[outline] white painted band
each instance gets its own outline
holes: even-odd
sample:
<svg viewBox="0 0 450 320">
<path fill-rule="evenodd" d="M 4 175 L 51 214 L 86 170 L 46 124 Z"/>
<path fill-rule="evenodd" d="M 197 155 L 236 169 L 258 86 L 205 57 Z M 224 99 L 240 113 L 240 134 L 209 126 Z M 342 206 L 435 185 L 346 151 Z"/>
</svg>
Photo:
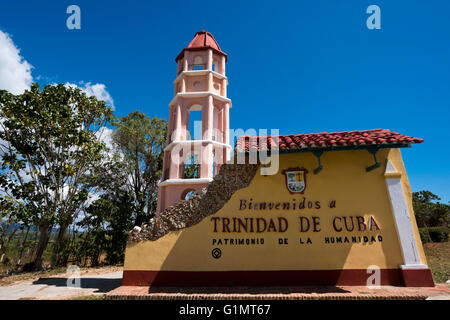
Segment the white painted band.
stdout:
<svg viewBox="0 0 450 320">
<path fill-rule="evenodd" d="M 229 103 L 229 108 L 232 108 L 231 100 L 230 99 L 216 94 L 216 93 L 209 91 L 201 91 L 197 92 L 193 92 L 177 93 L 169 104 L 169 106 L 172 106 L 178 98 L 178 97 L 185 98 L 192 98 L 205 97 L 210 95 L 214 98 L 221 101 Z"/>
<path fill-rule="evenodd" d="M 164 151 L 170 150 L 176 145 L 188 146 L 191 145 L 207 144 L 211 143 L 215 146 L 230 149 L 232 149 L 231 145 L 227 144 L 226 144 L 212 140 L 175 140 L 165 147 Z"/>
<path fill-rule="evenodd" d="M 211 178 L 197 178 L 199 179 L 193 178 L 195 179 L 169 179 L 162 182 L 157 185 L 160 187 L 162 187 L 168 185 L 176 185 L 195 184 L 205 184 L 209 183 L 214 180 Z"/>
<path fill-rule="evenodd" d="M 411 264 L 407 265 L 400 265 L 400 267 L 402 270 L 415 269 L 428 269 L 428 266 L 423 264 Z"/>
</svg>

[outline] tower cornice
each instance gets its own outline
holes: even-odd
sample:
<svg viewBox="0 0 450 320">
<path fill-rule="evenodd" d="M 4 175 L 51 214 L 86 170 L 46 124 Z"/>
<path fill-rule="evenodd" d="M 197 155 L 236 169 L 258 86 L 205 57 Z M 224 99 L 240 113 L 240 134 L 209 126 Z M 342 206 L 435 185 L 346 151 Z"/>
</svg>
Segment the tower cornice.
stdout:
<svg viewBox="0 0 450 320">
<path fill-rule="evenodd" d="M 169 106 L 170 106 L 174 105 L 178 98 L 178 97 L 183 98 L 197 98 L 206 97 L 210 95 L 215 99 L 216 99 L 223 102 L 229 103 L 230 110 L 232 106 L 231 99 L 222 96 L 210 91 L 203 91 L 201 92 L 190 92 L 180 93 L 182 92 L 177 93 L 169 104 Z"/>
<path fill-rule="evenodd" d="M 190 70 L 188 71 L 182 71 L 176 78 L 173 83 L 175 84 L 179 82 L 182 78 L 184 76 L 194 76 L 205 75 L 209 73 L 210 73 L 214 74 L 212 75 L 222 80 L 224 79 L 228 81 L 228 78 L 224 75 L 215 71 L 209 70 Z"/>
<path fill-rule="evenodd" d="M 192 146 L 199 145 L 212 144 L 217 147 L 221 147 L 226 148 L 231 150 L 233 146 L 218 141 L 212 140 L 174 140 L 169 144 L 165 147 L 164 151 L 168 151 L 172 149 L 173 147 L 177 145 L 186 146 Z"/>
</svg>

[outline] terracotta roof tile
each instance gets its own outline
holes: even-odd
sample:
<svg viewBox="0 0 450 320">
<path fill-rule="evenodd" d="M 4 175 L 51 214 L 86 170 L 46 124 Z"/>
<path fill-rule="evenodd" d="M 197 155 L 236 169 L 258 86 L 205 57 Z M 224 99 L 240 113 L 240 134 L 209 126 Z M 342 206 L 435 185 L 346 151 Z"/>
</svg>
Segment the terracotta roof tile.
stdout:
<svg viewBox="0 0 450 320">
<path fill-rule="evenodd" d="M 215 39 L 212 34 L 206 31 L 202 30 L 202 31 L 197 32 L 194 37 L 186 48 L 184 48 L 181 52 L 176 58 L 175 60 L 177 61 L 183 57 L 186 50 L 200 50 L 209 48 L 213 49 L 215 53 L 223 55 L 227 60 L 227 55 L 221 50 L 219 45 Z"/>
<path fill-rule="evenodd" d="M 236 143 L 236 148 L 238 152 L 248 152 L 252 151 L 265 150 L 269 151 L 274 149 L 278 149 L 284 151 L 313 148 L 325 148 L 332 147 L 336 148 L 350 146 L 370 146 L 379 145 L 421 143 L 424 141 L 423 139 L 407 136 L 385 129 L 372 129 L 374 130 L 336 132 L 330 133 L 324 132 L 318 133 L 291 135 L 284 135 L 269 137 L 265 136 L 257 137 L 243 136 L 239 137 Z"/>
</svg>

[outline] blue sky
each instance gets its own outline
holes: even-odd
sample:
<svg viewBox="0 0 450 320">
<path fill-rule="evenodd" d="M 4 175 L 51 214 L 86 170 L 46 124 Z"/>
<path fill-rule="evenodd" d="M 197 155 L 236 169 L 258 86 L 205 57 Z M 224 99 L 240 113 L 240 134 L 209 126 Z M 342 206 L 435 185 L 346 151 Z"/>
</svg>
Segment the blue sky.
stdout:
<svg viewBox="0 0 450 320">
<path fill-rule="evenodd" d="M 228 95 L 234 103 L 230 112 L 232 128 L 279 128 L 281 134 L 384 128 L 425 139 L 424 143 L 402 151 L 413 191 L 427 189 L 441 196 L 445 202 L 450 200 L 450 182 L 449 150 L 447 146 L 450 106 L 450 46 L 449 1 L 374 1 L 244 1 L 102 1 L 96 0 L 42 1 L 1 1 L 0 6 L 0 30 L 9 34 L 24 60 L 33 66 L 32 79 L 40 83 L 102 83 L 114 101 L 116 113 L 121 116 L 137 109 L 150 115 L 167 118 L 176 70 L 174 59 L 199 30 L 205 29 L 213 34 L 224 52 L 228 53 L 227 75 L 229 79 Z M 67 30 L 66 25 L 66 9 L 71 3 L 81 7 L 81 30 Z M 381 30 L 369 30 L 366 26 L 366 8 L 373 3 L 381 8 Z"/>
</svg>

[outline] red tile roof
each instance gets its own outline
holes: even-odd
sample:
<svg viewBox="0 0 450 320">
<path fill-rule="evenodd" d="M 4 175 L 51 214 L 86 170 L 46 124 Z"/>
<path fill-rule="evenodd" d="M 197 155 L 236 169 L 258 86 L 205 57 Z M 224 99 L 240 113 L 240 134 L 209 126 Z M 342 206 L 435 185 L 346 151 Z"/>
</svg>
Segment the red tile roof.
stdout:
<svg viewBox="0 0 450 320">
<path fill-rule="evenodd" d="M 210 47 L 219 51 L 221 51 L 221 50 L 217 42 L 212 35 L 212 34 L 206 31 L 202 30 L 202 31 L 197 32 L 195 36 L 188 46 L 186 47 L 189 48 L 206 47 Z"/>
<path fill-rule="evenodd" d="M 183 57 L 186 50 L 201 50 L 209 48 L 213 49 L 215 53 L 223 55 L 227 58 L 227 56 L 220 48 L 220 47 L 215 39 L 212 35 L 212 34 L 206 31 L 202 30 L 202 31 L 197 32 L 193 39 L 192 40 L 187 47 L 183 49 L 181 53 L 179 54 L 175 60 L 177 61 Z"/>
<path fill-rule="evenodd" d="M 407 136 L 384 129 L 372 129 L 374 130 L 354 131 L 349 131 L 329 133 L 326 132 L 318 133 L 291 135 L 286 135 L 263 137 L 257 137 L 243 136 L 239 137 L 236 143 L 236 148 L 238 152 L 245 152 L 263 150 L 271 151 L 269 150 L 289 151 L 303 149 L 320 148 L 318 149 L 328 148 L 339 149 L 340 147 L 390 145 L 394 145 L 416 143 L 423 143 L 423 139 Z"/>
</svg>

